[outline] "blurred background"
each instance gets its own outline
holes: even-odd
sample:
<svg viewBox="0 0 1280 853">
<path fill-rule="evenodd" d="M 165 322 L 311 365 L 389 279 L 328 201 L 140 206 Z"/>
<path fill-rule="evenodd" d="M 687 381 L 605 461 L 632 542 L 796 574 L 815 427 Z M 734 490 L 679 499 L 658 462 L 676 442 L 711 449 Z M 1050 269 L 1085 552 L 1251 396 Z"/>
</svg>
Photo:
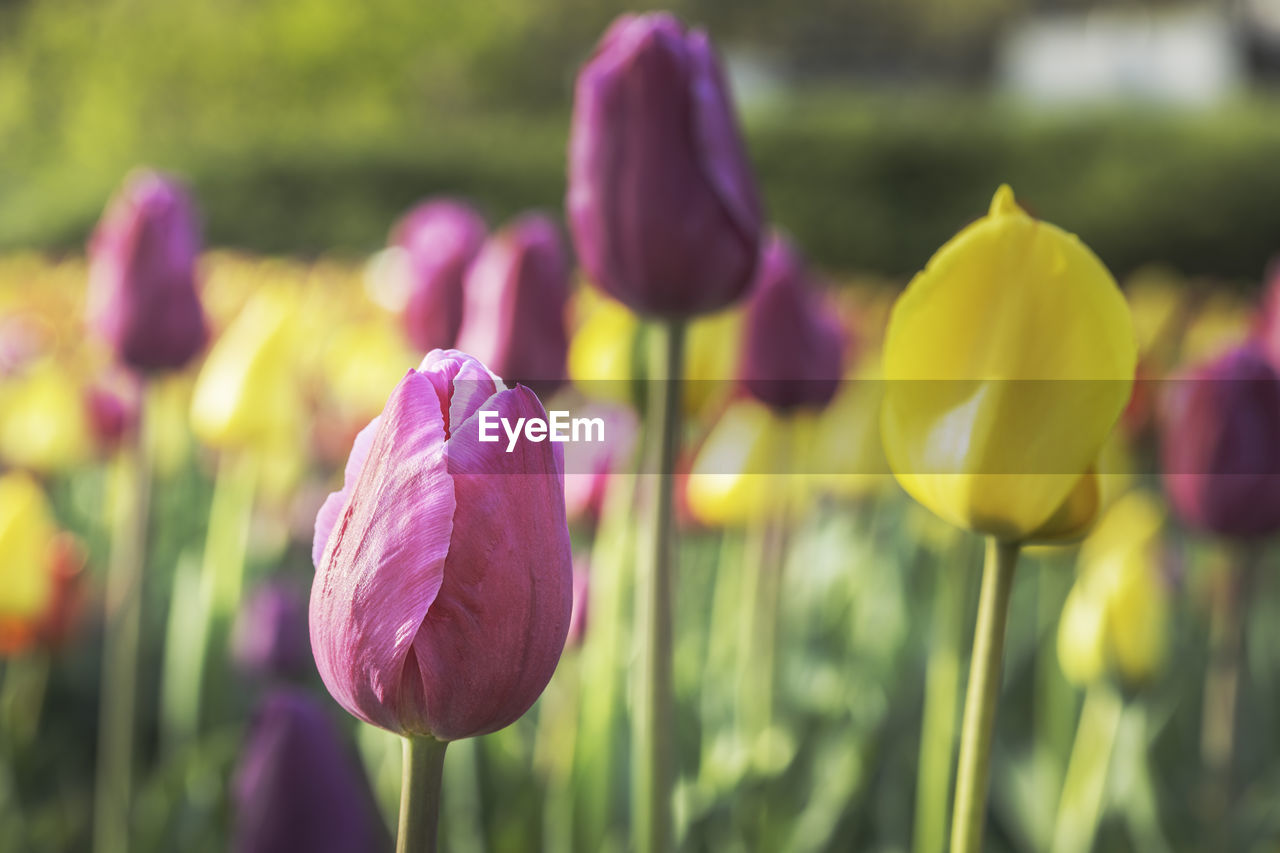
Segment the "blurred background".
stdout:
<svg viewBox="0 0 1280 853">
<path fill-rule="evenodd" d="M 388 233 L 408 208 L 429 195 L 465 196 L 496 226 L 529 207 L 561 212 L 574 75 L 611 19 L 635 7 L 607 0 L 0 0 L 0 471 L 37 482 L 56 527 L 73 537 L 36 625 L 6 622 L 0 586 L 0 852 L 90 849 L 99 703 L 117 684 L 100 663 L 107 567 L 127 475 L 119 452 L 145 419 L 155 468 L 150 541 L 142 597 L 131 850 L 205 852 L 235 847 L 256 802 L 276 816 L 317 813 L 288 794 L 318 779 L 346 779 L 332 802 L 393 826 L 400 780 L 398 740 L 344 715 L 319 684 L 305 634 L 313 523 L 319 502 L 337 485 L 353 438 L 420 354 L 404 334 Z M 1030 212 L 1080 235 L 1124 284 L 1138 331 L 1142 377 L 1154 380 L 1222 353 L 1259 327 L 1263 273 L 1280 246 L 1280 0 L 1210 3 L 1047 0 L 676 0 L 667 7 L 710 32 L 727 65 L 770 221 L 785 229 L 830 286 L 831 312 L 848 335 L 845 378 L 874 380 L 886 315 L 901 285 L 1007 181 Z M 943 850 L 954 744 L 982 546 L 916 507 L 883 472 L 874 382 L 851 382 L 807 432 L 728 404 L 740 341 L 740 311 L 695 323 L 689 340 L 692 384 L 686 414 L 676 669 L 680 771 L 675 820 L 687 850 Z M 1267 551 L 1191 532 L 1168 516 L 1156 468 L 1155 382 L 1141 384 L 1115 440 L 1117 490 L 1139 495 L 1107 533 L 1125 552 L 1125 584 L 1092 588 L 1086 552 L 1037 548 L 1026 555 L 1013 602 L 987 834 L 991 851 L 1276 850 L 1279 840 L 1280 605 Z M 449 747 L 442 842 L 449 851 L 626 850 L 635 481 L 630 448 L 620 458 L 576 460 L 580 488 L 568 496 L 583 617 L 541 704 L 509 730 Z M 206 227 L 199 276 L 213 344 L 187 368 L 153 382 L 143 414 L 134 382 L 111 368 L 108 347 L 84 333 L 87 238 L 124 175 L 144 163 L 187 180 Z M 646 333 L 626 309 L 578 286 L 566 306 L 571 407 L 601 406 L 635 433 L 634 388 Z M 828 454 L 812 470 L 868 476 L 804 479 L 801 511 L 763 525 L 752 505 L 762 484 L 743 486 L 715 456 L 700 481 L 697 460 L 723 423 L 734 453 L 756 434 Z M 287 684 L 313 707 L 293 741 L 287 712 L 263 701 Z M 210 424 L 191 408 L 202 387 L 228 388 L 226 421 Z M 778 635 L 760 642 L 753 608 L 772 608 Z M 765 590 L 743 580 L 769 566 L 788 581 Z M 763 695 L 773 704 L 763 723 L 740 712 Z M 773 676 L 757 677 L 752 653 L 774 654 Z"/>
<path fill-rule="evenodd" d="M 1188 273 L 1257 277 L 1280 229 L 1280 173 L 1271 166 L 1280 142 L 1275 89 L 1280 71 L 1280 15 L 1275 0 L 1207 2 L 1084 2 L 1080 0 L 869 0 L 857 3 L 689 0 L 669 4 L 681 17 L 710 29 L 728 60 L 769 212 L 827 267 L 907 275 L 962 222 L 977 216 L 995 183 L 1007 180 L 1037 213 L 1078 233 L 1121 275 L 1157 257 Z M 178 6 L 160 0 L 3 0 L 0 20 L 0 247 L 78 248 L 119 175 L 141 161 L 189 176 L 206 211 L 209 243 L 272 252 L 361 252 L 381 246 L 392 218 L 423 194 L 445 191 L 471 196 L 495 220 L 528 206 L 558 208 L 562 203 L 565 141 L 574 73 L 609 20 L 631 6 L 613 1 L 552 0 L 548 3 L 374 0 L 354 8 L 325 0 L 265 0 L 251 4 L 193 0 Z"/>
</svg>

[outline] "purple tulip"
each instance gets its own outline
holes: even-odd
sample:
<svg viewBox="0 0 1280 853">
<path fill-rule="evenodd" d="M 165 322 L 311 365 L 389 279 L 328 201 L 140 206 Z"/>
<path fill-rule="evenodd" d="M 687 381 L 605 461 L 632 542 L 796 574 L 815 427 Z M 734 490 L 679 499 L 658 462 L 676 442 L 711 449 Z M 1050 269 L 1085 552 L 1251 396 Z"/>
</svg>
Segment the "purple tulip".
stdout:
<svg viewBox="0 0 1280 853">
<path fill-rule="evenodd" d="M 781 414 L 803 408 L 821 409 L 831 401 L 837 391 L 842 373 L 845 336 L 831 309 L 813 287 L 802 260 L 793 247 L 781 237 L 774 235 L 769 240 L 763 253 L 756 283 L 746 307 L 739 380 L 749 394 Z"/>
<path fill-rule="evenodd" d="M 467 204 L 451 199 L 439 199 L 419 204 L 400 219 L 392 233 L 392 243 L 407 252 L 410 278 L 410 288 L 403 316 L 406 333 L 413 346 L 424 352 L 437 348 L 452 348 L 456 343 L 463 312 L 463 283 L 467 271 L 485 239 L 487 228 L 483 218 Z"/>
<path fill-rule="evenodd" d="M 564 383 L 568 343 L 564 317 L 569 293 L 569 266 L 557 228 L 551 219 L 541 214 L 526 214 L 489 239 L 472 265 L 465 281 L 465 300 L 462 327 L 458 337 L 458 348 L 477 357 L 505 379 L 528 385 L 540 394 L 549 394 Z"/>
<path fill-rule="evenodd" d="M 668 12 L 621 16 L 609 29 L 577 79 L 569 152 L 567 209 L 576 250 L 589 277 L 606 292 L 641 314 L 677 318 L 718 311 L 739 299 L 749 288 L 759 252 L 762 216 L 750 166 L 721 69 L 705 32 L 686 29 Z"/>
<path fill-rule="evenodd" d="M 309 669 L 312 660 L 308 637 L 306 599 L 299 589 L 286 581 L 276 580 L 262 584 L 249 598 L 237 616 L 232 633 L 232 658 L 241 670 L 257 676 L 287 678 L 303 674 Z"/>
<path fill-rule="evenodd" d="M 1262 536 L 1280 531 L 1280 377 L 1256 344 L 1246 344 L 1172 382 L 1163 415 L 1161 443 L 1164 485 L 1174 508 L 1189 525 L 1226 537 L 1243 538 Z"/>
<path fill-rule="evenodd" d="M 319 701 L 310 694 L 295 688 L 278 689 L 268 696 L 253 720 L 233 783 L 232 794 L 235 811 L 234 837 L 230 848 L 238 853 L 274 853 L 291 850 L 325 853 L 390 850 L 390 840 L 380 818 L 363 771 Z"/>
<path fill-rule="evenodd" d="M 337 702 L 362 720 L 405 736 L 427 735 L 446 741 L 493 732 L 513 722 L 531 706 L 549 681 L 566 642 L 572 601 L 571 555 L 563 498 L 563 460 L 559 444 L 521 439 L 507 452 L 508 441 L 482 442 L 479 421 L 486 411 L 513 424 L 520 418 L 547 418 L 542 405 L 528 387 L 505 388 L 478 360 L 457 351 L 434 351 L 394 389 L 384 410 L 355 440 L 342 491 L 331 495 L 318 514 L 313 554 L 317 567 L 310 608 L 311 644 L 321 676 Z"/>
<path fill-rule="evenodd" d="M 141 372 L 181 369 L 204 349 L 208 334 L 203 310 L 196 289 L 196 264 L 200 249 L 199 221 L 188 193 L 175 179 L 144 170 L 130 176 L 121 192 L 110 202 L 90 242 L 90 319 L 97 332 L 111 345 L 120 363 Z"/>
</svg>

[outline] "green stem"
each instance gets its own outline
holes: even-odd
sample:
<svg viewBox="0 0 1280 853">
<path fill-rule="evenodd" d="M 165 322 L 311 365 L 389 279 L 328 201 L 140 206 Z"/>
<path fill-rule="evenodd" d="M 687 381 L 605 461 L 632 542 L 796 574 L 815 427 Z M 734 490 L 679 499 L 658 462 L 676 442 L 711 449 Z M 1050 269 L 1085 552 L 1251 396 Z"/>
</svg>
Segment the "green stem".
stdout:
<svg viewBox="0 0 1280 853">
<path fill-rule="evenodd" d="M 983 574 L 962 728 L 952 827 L 952 853 L 981 853 L 995 718 L 1000 690 L 1005 628 L 1019 548 L 1017 543 L 1002 542 L 992 538 L 988 542 Z"/>
<path fill-rule="evenodd" d="M 968 602 L 968 577 L 973 568 L 967 558 L 963 567 L 936 566 L 936 577 L 932 626 L 933 630 L 926 668 L 921 740 L 918 760 L 913 849 L 917 853 L 942 853 L 946 843 L 946 805 L 950 794 L 952 759 L 954 748 L 960 679 L 961 651 L 964 616 Z"/>
<path fill-rule="evenodd" d="M 655 350 L 655 368 L 651 374 L 648 437 L 656 440 L 657 490 L 650 558 L 640 579 L 637 600 L 637 624 L 642 632 L 643 664 L 639 671 L 642 680 L 638 706 L 634 717 L 633 748 L 635 776 L 633 826 L 636 853 L 661 853 L 672 848 L 674 835 L 671 810 L 674 752 L 672 738 L 674 710 L 673 684 L 672 583 L 674 552 L 674 471 L 679 442 L 685 325 L 677 320 L 660 326 L 659 343 Z"/>
<path fill-rule="evenodd" d="M 148 389 L 144 384 L 140 416 L 132 445 L 123 449 L 117 461 L 120 475 L 115 500 L 111 549 L 106 584 L 98 752 L 95 795 L 94 844 L 95 853 L 122 853 L 129 848 L 129 825 L 132 806 L 135 703 L 141 623 L 143 571 L 149 514 L 151 463 L 148 430 Z"/>
<path fill-rule="evenodd" d="M 447 743 L 428 736 L 405 737 L 401 798 L 397 845 L 397 853 L 433 853 L 437 850 L 438 829 L 444 760 Z"/>
</svg>

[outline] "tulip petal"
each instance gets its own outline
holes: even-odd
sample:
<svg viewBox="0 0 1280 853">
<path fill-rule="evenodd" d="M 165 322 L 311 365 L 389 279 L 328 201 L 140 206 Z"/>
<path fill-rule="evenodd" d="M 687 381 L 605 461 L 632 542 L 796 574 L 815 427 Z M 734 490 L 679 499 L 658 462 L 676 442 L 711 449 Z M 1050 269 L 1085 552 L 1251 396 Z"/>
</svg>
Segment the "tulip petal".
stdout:
<svg viewBox="0 0 1280 853">
<path fill-rule="evenodd" d="M 320 673 L 331 694 L 351 714 L 396 733 L 426 733 L 422 704 L 411 694 L 416 680 L 403 678 L 414 639 L 441 589 L 453 526 L 455 495 L 445 457 L 445 423 L 433 375 L 410 371 L 392 393 L 378 425 L 364 465 L 324 549 L 313 587 L 310 614 L 312 647 Z"/>
<path fill-rule="evenodd" d="M 358 480 L 378 429 L 382 416 L 377 416 L 357 434 L 344 471 L 344 483 L 342 489 L 329 495 L 317 514 L 313 544 L 313 565 L 319 567 L 324 550 L 334 526 L 339 516 Z"/>
<path fill-rule="evenodd" d="M 424 358 L 418 370 L 429 377 L 438 395 L 442 409 L 446 414 L 445 427 L 447 435 L 451 434 L 451 424 L 462 424 L 486 401 L 495 394 L 502 380 L 480 361 L 466 353 L 456 350 L 432 350 Z"/>
<path fill-rule="evenodd" d="M 448 453 L 457 504 L 453 539 L 445 565 L 443 585 L 413 642 L 414 657 L 421 676 L 421 689 L 433 736 L 448 740 L 488 733 L 512 723 L 531 706 L 551 678 L 566 640 L 572 604 L 572 564 L 564 509 L 560 444 L 520 441 L 510 454 L 503 443 L 480 443 L 476 416 L 454 430 Z M 484 406 L 506 418 L 546 417 L 542 405 L 527 387 L 501 391 Z"/>
</svg>

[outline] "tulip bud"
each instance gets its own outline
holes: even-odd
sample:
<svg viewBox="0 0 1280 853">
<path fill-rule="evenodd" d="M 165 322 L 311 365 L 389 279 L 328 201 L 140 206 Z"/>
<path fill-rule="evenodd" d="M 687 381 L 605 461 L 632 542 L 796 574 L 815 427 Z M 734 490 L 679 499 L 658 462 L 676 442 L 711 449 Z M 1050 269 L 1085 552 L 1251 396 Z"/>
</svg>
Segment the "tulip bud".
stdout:
<svg viewBox="0 0 1280 853">
<path fill-rule="evenodd" d="M 36 481 L 26 474 L 14 472 L 0 476 L 0 621 L 32 620 L 40 614 L 48 603 L 52 587 L 46 567 L 56 529 L 48 502 Z"/>
<path fill-rule="evenodd" d="M 576 250 L 589 277 L 599 287 L 640 314 L 677 318 L 718 311 L 738 300 L 749 288 L 760 248 L 761 213 L 753 178 L 720 66 L 705 32 L 688 30 L 668 12 L 621 16 L 608 30 L 577 79 L 569 151 L 567 210 Z"/>
<path fill-rule="evenodd" d="M 487 241 L 467 273 L 462 327 L 458 337 L 458 349 L 473 355 L 509 381 L 521 382 L 544 396 L 556 390 L 565 380 L 568 344 L 565 316 L 569 287 L 569 267 L 556 226 L 543 214 L 526 214 Z"/>
<path fill-rule="evenodd" d="M 311 665 L 305 598 L 293 585 L 281 580 L 263 584 L 252 594 L 237 615 L 232 634 L 232 657 L 241 670 L 260 677 L 288 678 L 304 673 Z"/>
<path fill-rule="evenodd" d="M 136 424 L 140 413 L 140 402 L 138 390 L 127 375 L 106 373 L 87 388 L 84 394 L 84 401 L 89 427 L 99 452 L 109 453 L 119 448 L 125 437 Z"/>
<path fill-rule="evenodd" d="M 235 816 L 232 850 L 238 853 L 273 853 L 289 849 L 317 853 L 390 850 L 391 846 L 363 772 L 338 729 L 317 700 L 302 690 L 291 688 L 273 691 L 257 712 L 245 742 L 232 787 Z"/>
<path fill-rule="evenodd" d="M 411 344 L 421 352 L 437 348 L 449 348 L 455 346 L 463 315 L 463 288 L 466 272 L 480 249 L 487 231 L 483 218 L 468 205 L 451 199 L 438 199 L 417 205 L 399 221 L 393 230 L 392 243 L 407 252 L 409 283 L 408 298 L 403 311 L 404 328 Z"/>
<path fill-rule="evenodd" d="M 194 207 L 185 189 L 172 178 L 144 170 L 129 177 L 123 189 L 109 205 L 90 242 L 90 318 L 95 329 L 110 344 L 120 362 L 140 372 L 181 369 L 204 348 L 207 338 L 205 317 L 196 290 L 196 264 L 200 248 L 199 226 Z"/>
<path fill-rule="evenodd" d="M 1080 548 L 1078 577 L 1065 602 L 1057 638 L 1058 656 L 1064 675 L 1075 684 L 1085 685 L 1113 673 L 1130 685 L 1148 681 L 1159 671 L 1167 648 L 1169 596 L 1161 573 L 1159 537 L 1164 515 L 1154 496 L 1138 491 L 1127 493 L 1116 501 Z"/>
<path fill-rule="evenodd" d="M 786 414 L 801 408 L 822 409 L 833 399 L 838 388 L 843 366 L 844 334 L 831 312 L 812 288 L 802 261 L 795 249 L 782 237 L 773 235 L 764 249 L 755 285 L 747 302 L 739 379 L 747 392 L 779 414 Z"/>
<path fill-rule="evenodd" d="M 1280 385 L 1280 377 L 1257 345 L 1248 343 L 1172 381 L 1162 415 L 1161 454 L 1165 489 L 1176 512 L 1191 526 L 1223 536 L 1245 538 L 1268 535 L 1280 530 Z"/>
<path fill-rule="evenodd" d="M 80 573 L 84 561 L 83 550 L 73 536 L 58 532 L 48 501 L 37 482 L 25 473 L 11 472 L 0 477 L 0 655 L 17 653 L 39 642 L 50 648 L 60 646 L 70 634 L 80 611 Z"/>
<path fill-rule="evenodd" d="M 1097 477 L 1091 473 L 1108 436 L 1129 399 L 1136 366 L 1136 344 L 1128 307 L 1108 270 L 1078 238 L 1026 214 L 1005 185 L 994 196 L 989 213 L 945 244 L 908 286 L 893 309 L 884 344 L 885 391 L 880 430 L 890 468 L 907 493 L 954 525 L 1013 542 L 1042 541 L 1080 535 L 1089 527 L 1099 504 Z"/>
<path fill-rule="evenodd" d="M 505 441 L 481 442 L 479 423 L 484 411 L 515 424 L 518 418 L 546 418 L 545 410 L 528 387 L 505 388 L 479 361 L 457 351 L 433 351 L 395 387 L 382 414 L 358 435 L 346 468 L 343 490 L 331 495 L 317 515 L 313 555 L 317 568 L 310 606 L 311 643 L 321 678 L 338 703 L 362 720 L 404 736 L 428 735 L 443 741 L 485 734 L 507 726 L 527 711 L 548 683 L 566 642 L 572 602 L 571 554 L 563 498 L 563 459 L 558 444 L 520 440 L 509 453 Z"/>
<path fill-rule="evenodd" d="M 80 383 L 66 365 L 44 357 L 27 367 L 23 374 L 8 383 L 0 400 L 0 459 L 10 465 L 42 472 L 62 471 L 74 468 L 90 458 L 92 446 L 89 417 L 85 407 Z"/>
</svg>

